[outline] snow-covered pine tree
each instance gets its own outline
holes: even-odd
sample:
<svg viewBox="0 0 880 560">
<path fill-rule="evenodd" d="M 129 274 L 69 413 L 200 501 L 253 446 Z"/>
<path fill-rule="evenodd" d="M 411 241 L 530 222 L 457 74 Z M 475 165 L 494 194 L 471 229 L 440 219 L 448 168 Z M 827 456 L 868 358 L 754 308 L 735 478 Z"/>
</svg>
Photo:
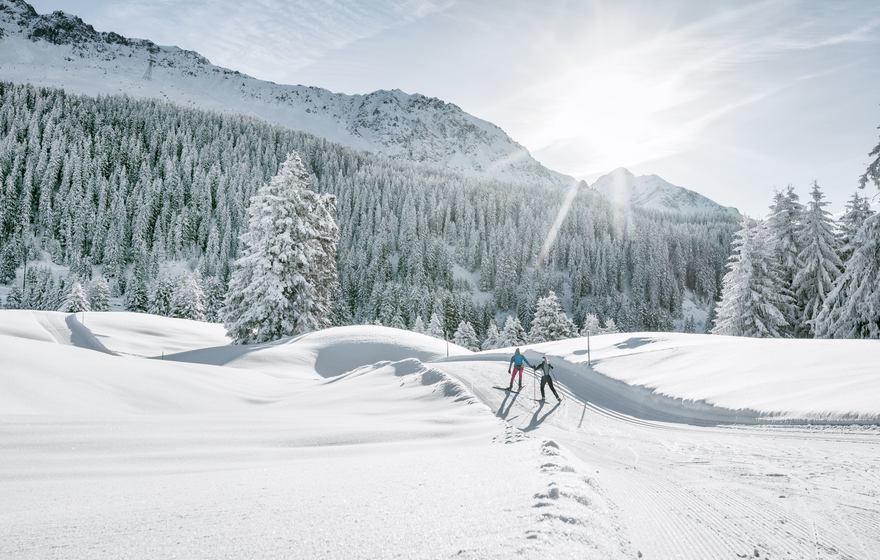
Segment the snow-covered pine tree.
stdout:
<svg viewBox="0 0 880 560">
<path fill-rule="evenodd" d="M 717 316 L 712 334 L 763 338 L 784 337 L 788 322 L 778 306 L 789 304 L 791 298 L 781 291 L 781 283 L 772 262 L 766 239 L 768 234 L 764 223 L 751 223 L 746 219 L 741 230 L 735 234 L 734 253 L 728 266 L 729 271 L 723 278 L 722 298 L 717 307 Z"/>
<path fill-rule="evenodd" d="M 445 339 L 445 332 L 443 323 L 438 314 L 436 313 L 432 313 L 427 329 L 425 331 L 426 335 L 441 339 Z"/>
<path fill-rule="evenodd" d="M 815 335 L 820 338 L 857 338 L 876 339 L 880 338 L 880 213 L 875 213 L 865 221 L 850 243 L 854 248 L 851 258 L 847 261 L 843 274 L 839 277 L 814 323 Z M 864 188 L 870 179 L 880 190 L 880 143 L 869 155 L 878 157 L 868 166 L 865 174 L 860 178 L 860 188 Z"/>
<path fill-rule="evenodd" d="M 175 287 L 175 281 L 164 273 L 160 273 L 154 284 L 153 290 L 150 299 L 148 312 L 152 314 L 164 316 L 171 316 L 172 312 Z"/>
<path fill-rule="evenodd" d="M 48 309 L 53 310 L 61 310 L 65 304 L 75 284 L 79 283 L 78 278 L 75 274 L 68 274 L 67 278 L 60 278 L 55 287 L 51 305 Z M 81 284 L 79 289 L 82 289 Z"/>
<path fill-rule="evenodd" d="M 599 320 L 595 314 L 591 313 L 587 313 L 584 317 L 584 325 L 581 330 L 580 333 L 581 336 L 593 336 L 600 334 L 601 330 Z"/>
<path fill-rule="evenodd" d="M 399 314 L 394 314 L 389 323 L 389 327 L 403 330 L 407 330 L 406 325 L 403 319 Z"/>
<path fill-rule="evenodd" d="M 816 338 L 861 338 L 876 339 L 880 338 L 880 213 L 876 213 L 866 221 L 856 235 L 853 241 L 857 248 L 847 262 L 843 273 L 838 279 L 813 323 Z"/>
<path fill-rule="evenodd" d="M 769 235 L 767 240 L 770 249 L 775 258 L 774 266 L 777 270 L 778 282 L 782 293 L 789 294 L 793 293 L 792 287 L 795 274 L 802 268 L 803 264 L 798 259 L 801 249 L 798 244 L 799 232 L 801 228 L 804 208 L 799 202 L 799 197 L 794 191 L 794 187 L 790 184 L 784 192 L 775 191 L 774 204 L 770 206 L 771 213 L 767 220 L 766 225 Z M 792 335 L 799 319 L 799 312 L 792 298 L 791 303 L 780 302 L 778 308 L 788 324 L 781 332 Z"/>
<path fill-rule="evenodd" d="M 88 297 L 90 305 L 92 311 L 101 312 L 106 312 L 110 311 L 110 303 L 109 305 L 110 291 L 109 285 L 104 275 L 99 275 L 90 282 L 88 288 Z"/>
<path fill-rule="evenodd" d="M 481 350 L 492 350 L 500 347 L 500 333 L 494 321 L 489 324 L 486 337 L 481 346 Z"/>
<path fill-rule="evenodd" d="M 688 315 L 685 321 L 682 332 L 692 334 L 696 333 L 696 326 L 695 321 L 692 315 Z"/>
<path fill-rule="evenodd" d="M 5 302 L 5 309 L 19 309 L 23 308 L 22 303 L 22 290 L 18 285 L 14 285 L 7 294 Z"/>
<path fill-rule="evenodd" d="M 150 305 L 148 288 L 146 281 L 147 274 L 145 264 L 140 261 L 136 261 L 129 279 L 126 283 L 125 302 L 125 306 L 128 311 L 143 313 L 147 313 Z"/>
<path fill-rule="evenodd" d="M 717 305 L 713 302 L 710 306 L 708 314 L 704 324 L 703 325 L 703 334 L 711 334 L 713 329 L 714 329 L 717 318 Z"/>
<path fill-rule="evenodd" d="M 226 290 L 222 280 L 216 276 L 209 276 L 202 279 L 201 285 L 204 296 L 205 316 L 205 320 L 209 322 L 218 322 L 222 321 L 222 311 L 225 299 Z"/>
<path fill-rule="evenodd" d="M 577 329 L 573 322 L 567 317 L 555 293 L 551 289 L 549 296 L 539 299 L 528 340 L 531 344 L 577 337 Z"/>
<path fill-rule="evenodd" d="M 205 321 L 205 314 L 204 295 L 200 283 L 200 274 L 197 269 L 192 275 L 184 271 L 179 275 L 173 296 L 172 305 L 171 316 L 177 318 L 188 319 L 196 321 Z"/>
<path fill-rule="evenodd" d="M 499 348 L 515 347 L 520 346 L 525 344 L 527 339 L 527 334 L 522 326 L 518 317 L 514 316 L 508 315 L 503 328 L 500 334 L 499 341 Z"/>
<path fill-rule="evenodd" d="M 880 189 L 880 143 L 878 143 L 869 154 L 869 157 L 875 157 L 874 161 L 869 164 L 865 173 L 859 178 L 859 188 L 864 189 L 870 180 L 872 182 Z"/>
<path fill-rule="evenodd" d="M 475 352 L 480 351 L 480 344 L 473 326 L 469 322 L 463 321 L 459 323 L 458 327 L 453 336 L 454 343 Z"/>
<path fill-rule="evenodd" d="M 616 334 L 620 333 L 620 330 L 616 324 L 615 320 L 611 317 L 607 317 L 605 321 L 602 330 L 600 334 Z"/>
<path fill-rule="evenodd" d="M 839 253 L 842 261 L 847 261 L 857 247 L 853 244 L 856 234 L 864 223 L 872 215 L 870 199 L 866 196 L 862 196 L 856 191 L 846 205 L 844 214 L 838 221 L 838 239 Z"/>
<path fill-rule="evenodd" d="M 794 276 L 792 286 L 800 314 L 800 320 L 795 333 L 801 336 L 813 336 L 812 322 L 818 314 L 827 296 L 833 288 L 834 283 L 840 275 L 843 265 L 838 256 L 836 242 L 830 213 L 823 208 L 828 205 L 817 183 L 814 182 L 810 200 L 803 214 L 801 226 L 798 235 L 798 245 L 801 249 L 798 259 L 801 267 Z"/>
<path fill-rule="evenodd" d="M 19 256 L 21 252 L 17 240 L 13 239 L 5 243 L 0 250 L 0 283 L 10 283 L 15 277 L 17 268 L 19 264 Z M 9 178 L 12 179 L 12 174 Z"/>
<path fill-rule="evenodd" d="M 59 311 L 67 313 L 76 313 L 86 311 L 90 311 L 90 306 L 85 293 L 81 285 L 78 281 L 73 281 L 70 291 L 67 296 Z"/>
<path fill-rule="evenodd" d="M 413 324 L 412 331 L 421 334 L 425 334 L 425 326 L 421 315 L 418 315 L 415 320 Z"/>
<path fill-rule="evenodd" d="M 328 327 L 332 316 L 332 302 L 336 292 L 335 252 L 339 233 L 331 214 L 335 204 L 335 196 L 317 195 L 308 189 L 310 178 L 296 152 L 289 155 L 276 176 L 253 197 L 249 209 L 249 229 L 241 238 L 245 246 L 242 257 L 236 261 L 226 301 L 226 326 L 228 334 L 238 343 L 258 343 Z"/>
</svg>

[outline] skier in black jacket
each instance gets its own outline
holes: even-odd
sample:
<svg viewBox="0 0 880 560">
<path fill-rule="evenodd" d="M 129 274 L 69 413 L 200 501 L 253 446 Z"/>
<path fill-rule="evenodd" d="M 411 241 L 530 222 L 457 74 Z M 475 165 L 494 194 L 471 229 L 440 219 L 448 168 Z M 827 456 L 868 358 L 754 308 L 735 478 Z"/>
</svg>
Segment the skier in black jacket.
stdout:
<svg viewBox="0 0 880 560">
<path fill-rule="evenodd" d="M 556 392 L 550 372 L 554 368 L 548 361 L 546 356 L 543 356 L 540 364 L 534 367 L 534 371 L 542 370 L 542 375 L 540 388 L 541 390 L 541 400 L 545 400 L 545 385 L 548 384 L 552 392 L 560 403 L 561 399 Z"/>
</svg>

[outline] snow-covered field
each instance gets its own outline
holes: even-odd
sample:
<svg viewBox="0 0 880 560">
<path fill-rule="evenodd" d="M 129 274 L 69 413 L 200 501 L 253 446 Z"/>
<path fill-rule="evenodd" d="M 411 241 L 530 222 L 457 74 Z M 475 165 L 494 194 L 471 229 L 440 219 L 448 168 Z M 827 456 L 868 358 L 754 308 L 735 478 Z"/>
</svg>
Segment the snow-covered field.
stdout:
<svg viewBox="0 0 880 560">
<path fill-rule="evenodd" d="M 528 370 L 519 395 L 492 388 L 507 385 L 508 350 L 474 353 L 422 335 L 375 326 L 337 328 L 263 345 L 230 346 L 221 326 L 126 313 L 62 313 L 5 310 L 0 319 L 0 558 L 241 557 L 280 558 L 756 558 L 880 558 L 880 374 L 880 343 L 865 341 L 770 341 L 669 333 L 602 335 L 589 340 L 579 339 L 526 347 L 532 362 L 548 355 L 565 401 L 535 402 L 536 383 Z"/>
</svg>

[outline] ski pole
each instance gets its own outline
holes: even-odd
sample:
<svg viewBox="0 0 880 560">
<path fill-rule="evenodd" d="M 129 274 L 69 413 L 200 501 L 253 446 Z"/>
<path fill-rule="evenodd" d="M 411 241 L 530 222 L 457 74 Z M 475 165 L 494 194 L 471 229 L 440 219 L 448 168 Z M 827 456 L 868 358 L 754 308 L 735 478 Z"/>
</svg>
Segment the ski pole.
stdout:
<svg viewBox="0 0 880 560">
<path fill-rule="evenodd" d="M 537 400 L 536 399 L 537 395 L 537 390 L 536 385 L 537 381 L 536 370 L 534 366 L 533 367 L 533 399 Z"/>
</svg>

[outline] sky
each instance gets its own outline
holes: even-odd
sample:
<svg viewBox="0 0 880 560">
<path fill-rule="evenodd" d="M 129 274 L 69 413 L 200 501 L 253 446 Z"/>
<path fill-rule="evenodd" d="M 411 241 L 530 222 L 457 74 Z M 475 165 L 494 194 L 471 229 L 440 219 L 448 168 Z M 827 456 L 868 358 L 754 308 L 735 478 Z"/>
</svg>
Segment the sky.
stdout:
<svg viewBox="0 0 880 560">
<path fill-rule="evenodd" d="M 814 180 L 824 190 L 832 212 L 841 212 L 870 160 L 868 154 L 880 140 L 880 2 L 873 0 L 806 1 L 644 0 L 475 0 L 464 2 L 453 0 L 257 0 L 33 0 L 39 14 L 59 9 L 79 16 L 97 29 L 197 51 L 216 64 L 279 83 L 311 85 L 352 95 L 390 88 L 439 98 L 499 126 L 545 166 L 590 182 L 620 166 L 638 174 L 653 174 L 755 217 L 765 216 L 775 190 L 793 184 L 804 203 Z M 873 187 L 861 194 L 877 195 Z"/>
</svg>

